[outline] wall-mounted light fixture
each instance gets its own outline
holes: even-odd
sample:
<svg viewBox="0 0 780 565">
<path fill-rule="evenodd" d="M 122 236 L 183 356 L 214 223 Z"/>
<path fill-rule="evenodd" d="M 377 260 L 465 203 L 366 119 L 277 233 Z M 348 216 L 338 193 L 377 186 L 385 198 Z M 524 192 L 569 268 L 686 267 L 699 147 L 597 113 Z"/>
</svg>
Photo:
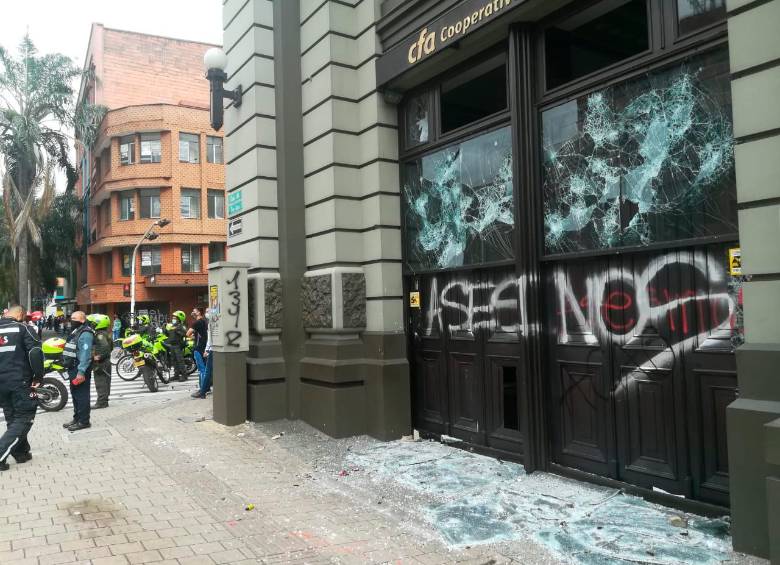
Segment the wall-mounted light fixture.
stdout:
<svg viewBox="0 0 780 565">
<path fill-rule="evenodd" d="M 223 99 L 226 98 L 232 100 L 235 107 L 240 107 L 242 100 L 242 89 L 240 84 L 233 90 L 224 90 L 224 84 L 227 79 L 227 74 L 224 72 L 227 65 L 227 56 L 219 47 L 213 47 L 206 52 L 204 56 L 204 63 L 206 70 L 206 77 L 210 83 L 210 124 L 215 130 L 219 130 L 223 124 Z"/>
</svg>

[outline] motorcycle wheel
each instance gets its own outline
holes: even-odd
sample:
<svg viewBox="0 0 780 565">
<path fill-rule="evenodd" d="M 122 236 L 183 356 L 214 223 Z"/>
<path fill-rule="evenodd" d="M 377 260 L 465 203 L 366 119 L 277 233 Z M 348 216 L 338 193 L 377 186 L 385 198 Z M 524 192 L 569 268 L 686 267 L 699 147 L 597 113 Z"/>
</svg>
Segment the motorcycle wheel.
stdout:
<svg viewBox="0 0 780 565">
<path fill-rule="evenodd" d="M 68 392 L 66 386 L 60 379 L 52 377 L 44 377 L 38 392 L 38 405 L 45 411 L 51 412 L 60 410 L 66 406 L 68 399 Z"/>
<path fill-rule="evenodd" d="M 141 372 L 135 367 L 133 357 L 131 353 L 125 352 L 122 357 L 120 357 L 116 364 L 118 374 L 121 379 L 127 381 L 132 381 L 138 378 Z"/>
<path fill-rule="evenodd" d="M 142 370 L 144 381 L 147 386 L 151 392 L 158 392 L 158 384 L 155 371 L 152 367 L 144 366 Z"/>
<path fill-rule="evenodd" d="M 111 352 L 110 357 L 111 364 L 115 366 L 118 364 L 119 360 L 123 358 L 127 354 L 121 347 L 115 344 Z"/>
<path fill-rule="evenodd" d="M 185 374 L 190 375 L 194 374 L 198 369 L 197 365 L 193 357 L 189 356 L 184 357 Z"/>
</svg>

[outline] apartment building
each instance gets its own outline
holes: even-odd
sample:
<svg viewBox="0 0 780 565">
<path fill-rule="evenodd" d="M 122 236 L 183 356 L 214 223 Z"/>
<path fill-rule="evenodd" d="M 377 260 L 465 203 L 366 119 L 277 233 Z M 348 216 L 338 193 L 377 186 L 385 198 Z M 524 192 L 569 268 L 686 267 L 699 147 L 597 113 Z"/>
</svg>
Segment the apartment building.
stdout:
<svg viewBox="0 0 780 565">
<path fill-rule="evenodd" d="M 202 56 L 212 45 L 105 28 L 94 23 L 85 62 L 91 74 L 80 90 L 80 97 L 108 108 L 92 150 L 80 155 L 84 226 L 82 244 L 85 251 L 78 269 L 78 305 L 87 310 L 124 315 L 130 310 L 133 251 L 149 228 L 158 220 L 167 219 L 171 223 L 153 230 L 157 236 L 142 242 L 135 256 L 135 289 L 136 311 L 166 320 L 173 311 L 206 304 L 207 264 L 224 258 L 226 241 L 223 146 L 221 132 L 215 132 L 209 127 L 208 84 L 203 78 Z"/>
</svg>

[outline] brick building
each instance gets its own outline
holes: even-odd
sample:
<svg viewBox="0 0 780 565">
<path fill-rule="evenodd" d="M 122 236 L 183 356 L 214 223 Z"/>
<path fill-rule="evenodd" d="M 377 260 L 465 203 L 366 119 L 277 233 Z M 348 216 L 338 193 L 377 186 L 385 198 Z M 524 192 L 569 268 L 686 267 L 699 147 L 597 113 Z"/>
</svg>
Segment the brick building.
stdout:
<svg viewBox="0 0 780 565">
<path fill-rule="evenodd" d="M 206 304 L 207 263 L 224 258 L 226 239 L 222 134 L 209 128 L 208 83 L 203 79 L 202 56 L 211 45 L 106 28 L 94 23 L 85 61 L 92 74 L 81 86 L 80 97 L 109 108 L 100 126 L 98 138 L 90 151 L 80 153 L 81 179 L 78 188 L 83 204 L 85 252 L 78 268 L 78 306 L 86 310 L 124 315 L 129 312 L 132 250 L 156 219 L 167 218 L 171 223 L 155 230 L 160 237 L 141 246 L 136 257 L 136 311 L 167 318 L 178 308 L 187 311 L 197 304 Z"/>
</svg>

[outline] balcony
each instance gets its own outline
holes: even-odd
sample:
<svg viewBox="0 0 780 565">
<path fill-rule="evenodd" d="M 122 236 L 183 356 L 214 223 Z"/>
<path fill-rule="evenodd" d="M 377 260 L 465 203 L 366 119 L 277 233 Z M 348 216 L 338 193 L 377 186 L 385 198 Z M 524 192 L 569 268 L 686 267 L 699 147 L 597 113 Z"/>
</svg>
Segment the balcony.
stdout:
<svg viewBox="0 0 780 565">
<path fill-rule="evenodd" d="M 144 277 L 144 283 L 146 287 L 154 288 L 167 287 L 179 287 L 208 286 L 208 272 L 201 272 L 199 273 L 162 273 L 150 275 Z"/>
</svg>

